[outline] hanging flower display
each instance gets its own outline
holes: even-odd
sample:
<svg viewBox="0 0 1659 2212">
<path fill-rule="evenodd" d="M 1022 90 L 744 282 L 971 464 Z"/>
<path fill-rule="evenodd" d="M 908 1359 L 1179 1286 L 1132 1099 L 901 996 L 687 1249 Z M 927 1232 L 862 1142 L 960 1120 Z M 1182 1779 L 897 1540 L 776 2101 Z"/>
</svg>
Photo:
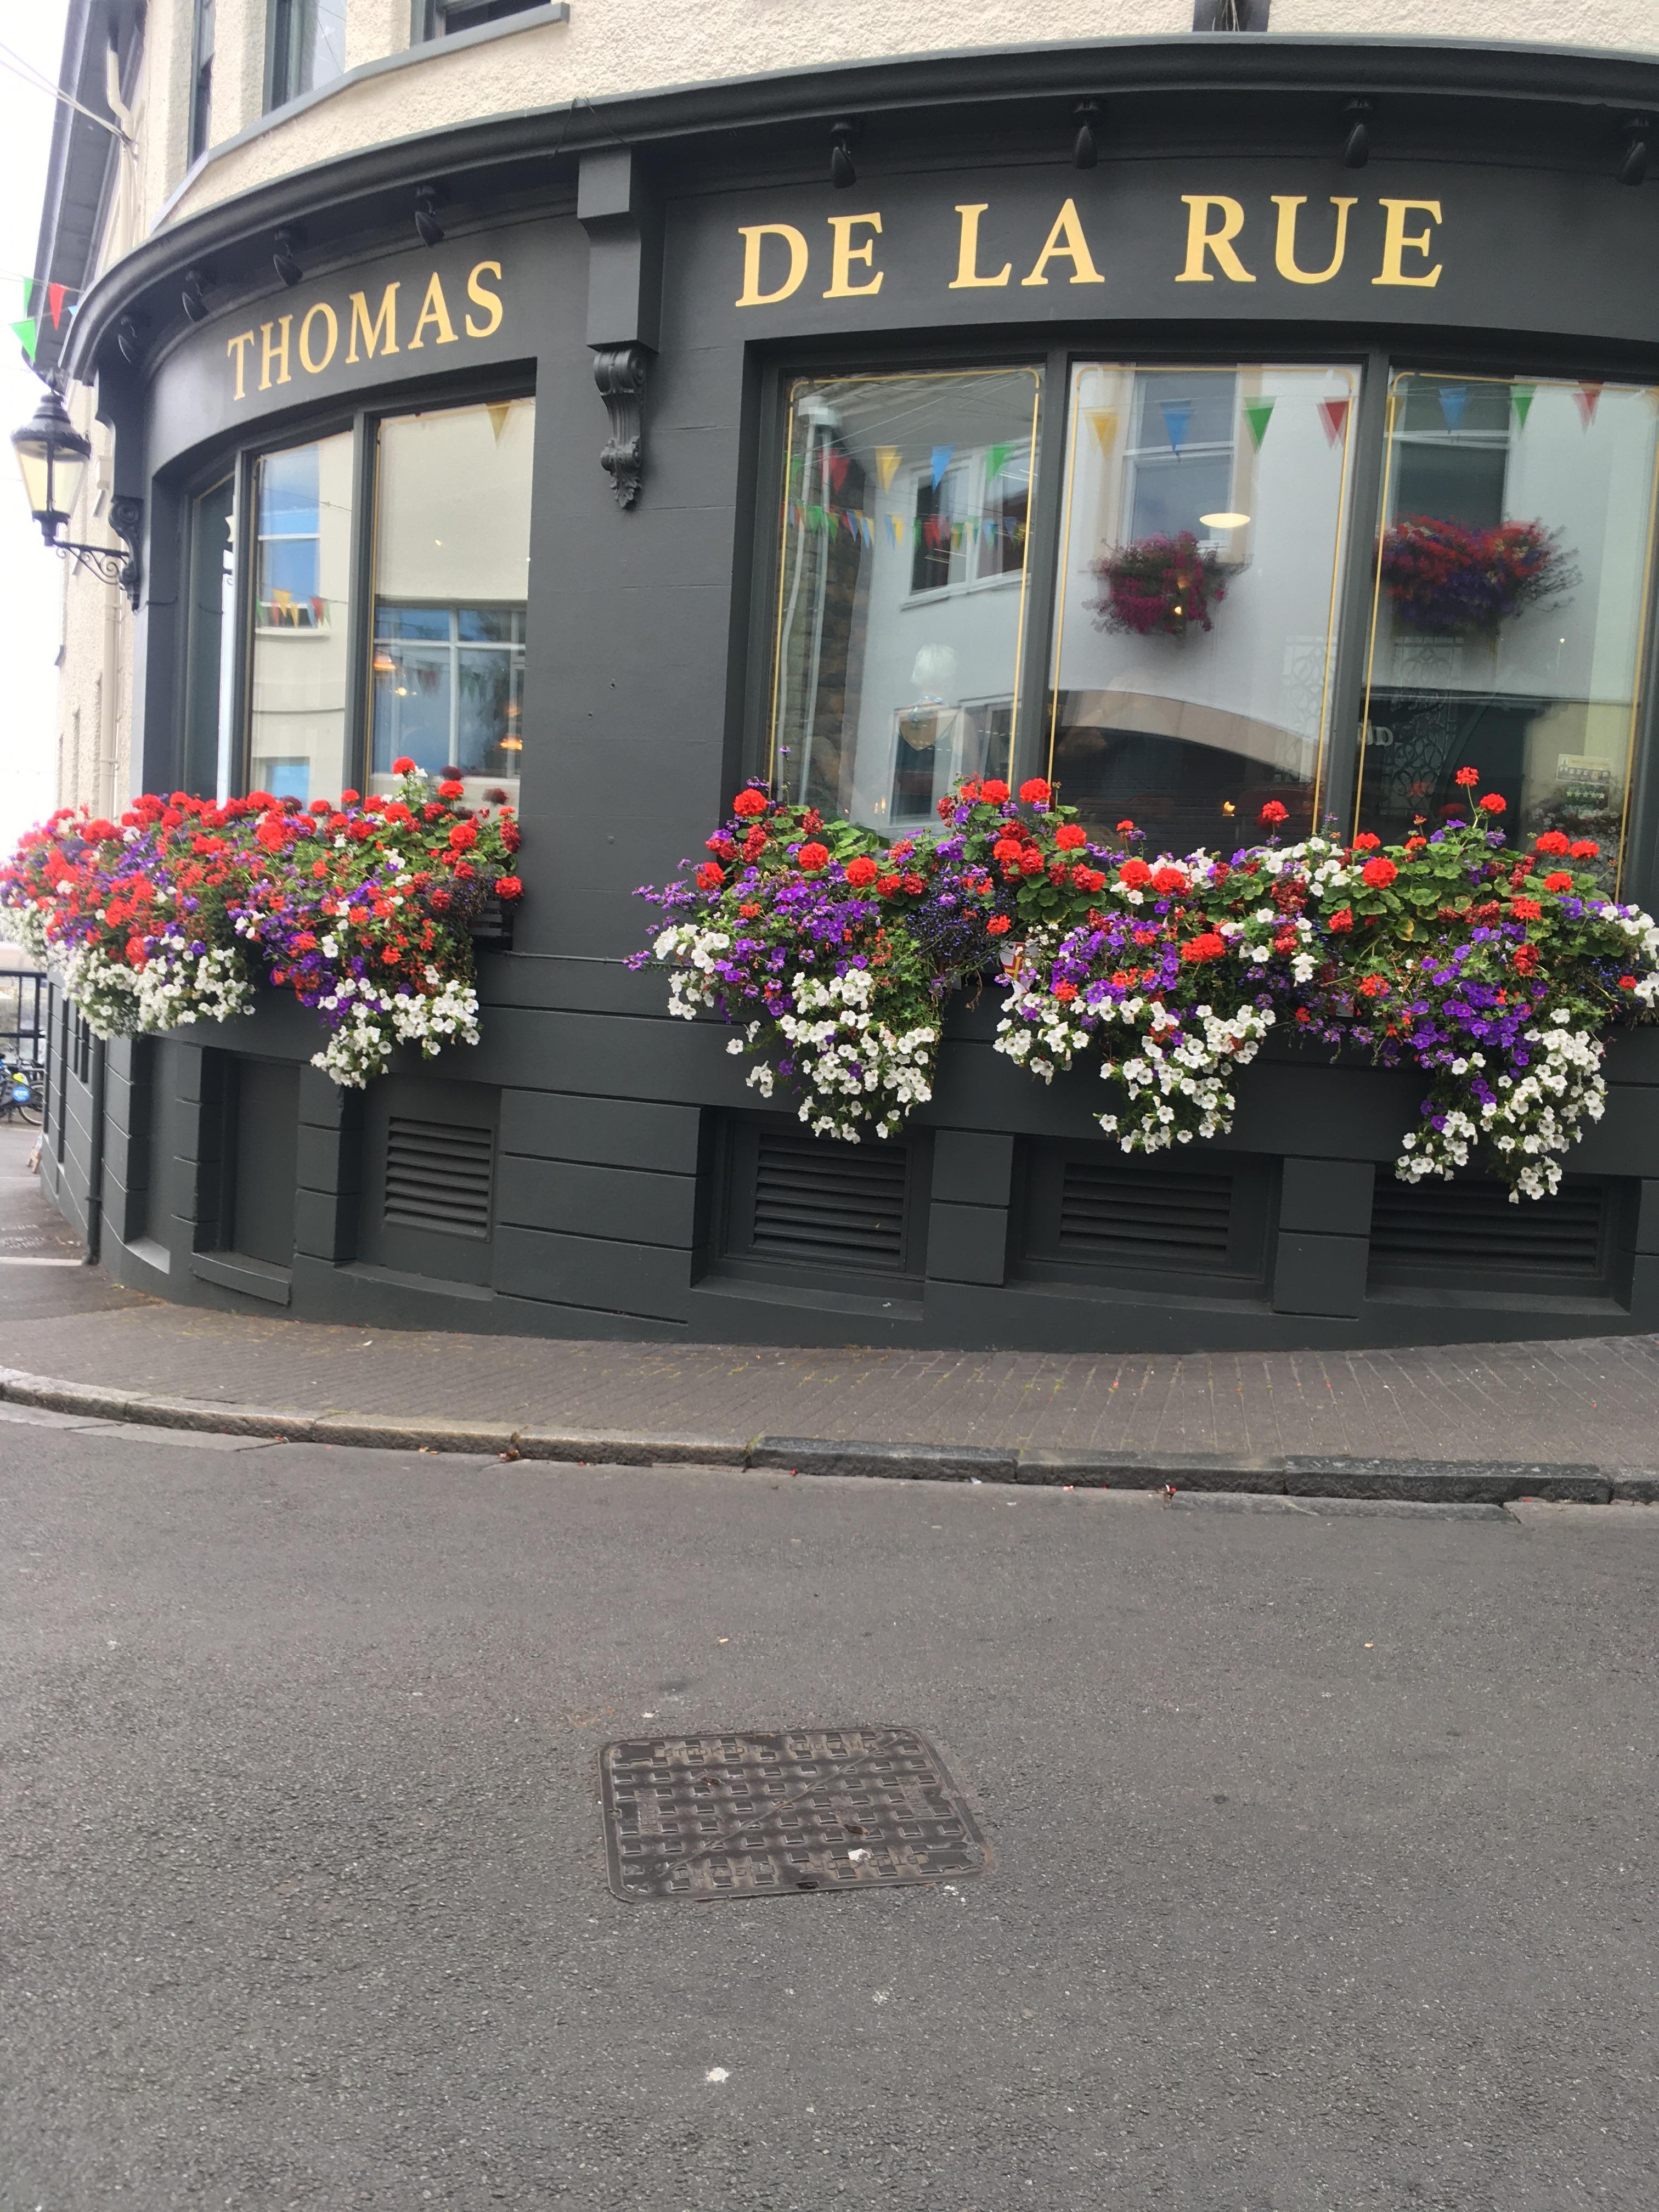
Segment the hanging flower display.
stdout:
<svg viewBox="0 0 1659 2212">
<path fill-rule="evenodd" d="M 1151 536 L 1111 550 L 1093 564 L 1093 572 L 1105 586 L 1104 595 L 1094 606 L 1102 627 L 1140 636 L 1185 637 L 1194 626 L 1208 633 L 1213 627 L 1213 611 L 1225 598 L 1227 586 L 1219 561 L 1212 551 L 1201 548 L 1193 532 Z"/>
<path fill-rule="evenodd" d="M 1418 516 L 1398 520 L 1382 538 L 1380 554 L 1381 579 L 1400 626 L 1413 631 L 1450 637 L 1493 635 L 1503 623 L 1530 608 L 1560 600 L 1579 580 L 1562 554 L 1558 534 L 1537 521 L 1509 521 L 1483 531 L 1436 518 Z"/>
<path fill-rule="evenodd" d="M 930 1093 L 946 995 L 1000 969 L 1006 994 L 996 1048 L 1046 1082 L 1093 1053 L 1112 1093 L 1097 1118 L 1126 1152 L 1155 1152 L 1228 1132 L 1237 1105 L 1231 1082 L 1275 1028 L 1332 1046 L 1360 1046 L 1382 1066 L 1415 1065 L 1427 1079 L 1418 1125 L 1402 1134 L 1395 1173 L 1411 1182 L 1480 1164 L 1504 1176 L 1514 1197 L 1540 1197 L 1559 1187 L 1563 1156 L 1605 1103 L 1603 1036 L 1610 1022 L 1659 1012 L 1659 926 L 1642 910 L 1605 899 L 1595 881 L 1595 843 L 1548 830 L 1518 854 L 1496 826 L 1503 802 L 1462 769 L 1467 816 L 1386 848 L 1374 835 L 1279 844 L 1280 802 L 1261 809 L 1262 841 L 1232 854 L 1146 855 L 1133 821 L 1120 822 L 1113 848 L 1097 843 L 1045 782 L 967 781 L 940 802 L 941 834 L 885 848 L 868 832 L 774 802 L 758 785 L 744 791 L 694 873 L 647 896 L 664 908 L 667 924 L 635 962 L 668 969 L 672 1012 L 719 1014 L 738 1029 L 728 1048 L 757 1060 L 748 1080 L 769 1097 L 781 1081 L 819 1133 L 890 1135 Z"/>
<path fill-rule="evenodd" d="M 341 1084 L 361 1087 L 404 1044 L 433 1057 L 447 1044 L 478 1039 L 471 929 L 492 898 L 510 902 L 523 889 L 511 862 L 520 836 L 511 808 L 466 810 L 462 783 L 448 778 L 433 790 L 408 759 L 392 764 L 400 781 L 395 796 L 301 802 L 258 793 L 220 805 L 181 793 L 138 797 L 116 823 L 65 808 L 26 836 L 0 872 L 0 929 L 47 963 L 100 1036 L 162 1031 L 190 1021 L 225 1019 L 252 1010 L 255 977 L 262 975 L 319 1012 L 330 1036 L 313 1062 Z"/>
</svg>

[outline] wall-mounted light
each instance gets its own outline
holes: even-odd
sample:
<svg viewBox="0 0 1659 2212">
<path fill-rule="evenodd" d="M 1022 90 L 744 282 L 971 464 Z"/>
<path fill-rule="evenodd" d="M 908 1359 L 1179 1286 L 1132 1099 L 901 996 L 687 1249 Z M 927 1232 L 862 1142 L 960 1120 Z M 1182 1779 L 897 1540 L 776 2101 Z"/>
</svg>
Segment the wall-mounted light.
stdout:
<svg viewBox="0 0 1659 2212">
<path fill-rule="evenodd" d="M 446 203 L 447 197 L 441 186 L 429 182 L 416 186 L 415 195 L 415 225 L 420 238 L 429 247 L 434 247 L 443 241 L 446 234 L 436 211 Z"/>
<path fill-rule="evenodd" d="M 273 266 L 281 281 L 289 288 L 296 286 L 303 280 L 304 272 L 296 257 L 297 249 L 304 243 L 304 232 L 295 225 L 277 228 L 273 238 Z"/>
<path fill-rule="evenodd" d="M 117 346 L 123 358 L 130 366 L 137 367 L 141 356 L 142 344 L 140 326 L 137 319 L 131 314 L 120 316 L 116 325 Z"/>
<path fill-rule="evenodd" d="M 1366 98 L 1353 98 L 1346 103 L 1342 112 L 1346 131 L 1341 154 L 1342 165 L 1351 169 L 1361 169 L 1368 164 L 1370 152 L 1370 123 L 1373 112 L 1373 103 Z"/>
<path fill-rule="evenodd" d="M 31 513 L 48 548 L 70 559 L 76 568 L 125 587 L 136 607 L 140 587 L 137 540 L 142 516 L 142 501 L 124 497 L 111 499 L 110 526 L 125 539 L 127 550 L 81 544 L 61 538 L 78 501 L 91 453 L 90 441 L 74 427 L 57 390 L 49 385 L 33 419 L 11 436 Z"/>
<path fill-rule="evenodd" d="M 1635 187 L 1644 183 L 1649 167 L 1654 124 L 1652 117 L 1631 116 L 1624 125 L 1625 142 L 1622 153 L 1614 172 L 1616 181 L 1623 185 Z"/>
<path fill-rule="evenodd" d="M 861 126 L 855 119 L 842 118 L 832 125 L 832 143 L 830 162 L 830 181 L 836 189 L 849 189 L 857 180 L 857 171 L 853 160 L 852 148 L 861 135 Z"/>
<path fill-rule="evenodd" d="M 1097 166 L 1098 159 L 1098 136 L 1103 113 L 1101 104 L 1094 98 L 1079 101 L 1074 110 L 1075 133 L 1072 155 L 1073 165 L 1079 170 L 1090 170 Z"/>
<path fill-rule="evenodd" d="M 210 312 L 205 296 L 214 282 L 212 271 L 205 267 L 192 265 L 185 273 L 181 296 L 185 313 L 191 323 L 199 324 L 206 319 Z"/>
</svg>

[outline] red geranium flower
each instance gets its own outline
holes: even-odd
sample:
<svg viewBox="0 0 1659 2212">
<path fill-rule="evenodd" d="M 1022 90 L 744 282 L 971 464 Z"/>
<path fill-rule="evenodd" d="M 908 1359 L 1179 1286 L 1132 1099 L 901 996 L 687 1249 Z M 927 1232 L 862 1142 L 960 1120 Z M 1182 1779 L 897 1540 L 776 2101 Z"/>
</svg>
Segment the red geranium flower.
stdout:
<svg viewBox="0 0 1659 2212">
<path fill-rule="evenodd" d="M 994 805 L 1003 805 L 1009 798 L 1009 786 L 1004 781 L 994 779 L 987 781 L 982 787 L 982 798 L 985 802 Z"/>
<path fill-rule="evenodd" d="M 1010 837 L 1000 837 L 992 848 L 992 859 L 1006 865 L 1012 862 L 1017 863 L 1021 859 L 1023 848 L 1019 840 Z"/>
<path fill-rule="evenodd" d="M 1178 867 L 1167 864 L 1158 868 L 1151 877 L 1152 887 L 1164 896 L 1174 896 L 1184 893 L 1191 887 L 1188 874 Z"/>
<path fill-rule="evenodd" d="M 1053 988 L 1053 994 L 1058 1000 L 1067 1001 L 1075 998 L 1078 994 L 1078 985 L 1070 980 L 1055 984 Z"/>
<path fill-rule="evenodd" d="M 846 864 L 843 873 L 848 884 L 856 889 L 866 887 L 875 881 L 879 872 L 876 861 L 869 855 L 860 855 Z"/>
<path fill-rule="evenodd" d="M 1276 825 L 1288 819 L 1286 808 L 1279 802 L 1271 799 L 1261 806 L 1259 818 L 1263 824 Z"/>
<path fill-rule="evenodd" d="M 1071 880 L 1075 887 L 1089 894 L 1097 893 L 1104 887 L 1106 880 L 1104 872 L 1080 864 L 1071 870 Z"/>
<path fill-rule="evenodd" d="M 1333 933 L 1351 933 L 1354 927 L 1354 918 L 1351 908 L 1346 907 L 1336 911 L 1330 915 L 1328 927 Z"/>
<path fill-rule="evenodd" d="M 357 805 L 361 802 L 361 793 L 354 788 L 347 788 L 340 793 L 340 804 L 343 808 Z M 273 803 L 268 799 L 260 794 L 252 794 L 256 800 L 263 799 L 263 803 L 268 804 Z"/>
<path fill-rule="evenodd" d="M 1352 849 L 1356 851 L 1375 851 L 1380 847 L 1382 841 L 1376 834 L 1367 831 L 1359 834 L 1354 838 Z"/>
<path fill-rule="evenodd" d="M 1046 779 L 1038 777 L 1027 780 L 1019 788 L 1019 798 L 1022 803 L 1036 805 L 1048 805 L 1052 797 L 1051 786 Z"/>
<path fill-rule="evenodd" d="M 1119 836 L 1127 837 L 1134 834 L 1135 825 L 1132 819 L 1126 818 L 1116 823 L 1116 832 Z"/>
<path fill-rule="evenodd" d="M 1571 857 L 1578 860 L 1590 860 L 1599 856 L 1599 844 L 1591 840 L 1579 840 L 1572 843 L 1570 848 Z"/>
<path fill-rule="evenodd" d="M 830 856 L 828 849 L 822 842 L 810 842 L 800 847 L 797 855 L 797 865 L 803 872 L 817 872 L 827 866 Z"/>
<path fill-rule="evenodd" d="M 1379 855 L 1367 862 L 1361 872 L 1363 881 L 1374 889 L 1385 888 L 1395 881 L 1398 872 L 1395 864 L 1385 856 Z"/>
<path fill-rule="evenodd" d="M 1055 832 L 1054 842 L 1057 848 L 1062 850 L 1073 850 L 1082 847 L 1087 843 L 1087 834 L 1081 825 L 1077 823 L 1066 823 L 1060 826 Z"/>
<path fill-rule="evenodd" d="M 451 778 L 440 782 L 437 787 L 437 793 L 441 799 L 451 801 L 465 798 L 465 785 L 461 781 Z"/>
<path fill-rule="evenodd" d="M 1511 900 L 1510 911 L 1516 919 L 1525 921 L 1535 921 L 1541 918 L 1543 908 L 1539 902 L 1530 897 L 1516 896 Z"/>
<path fill-rule="evenodd" d="M 908 872 L 902 879 L 903 888 L 907 894 L 913 896 L 920 895 L 926 888 L 925 879 L 922 876 L 915 872 Z"/>
<path fill-rule="evenodd" d="M 498 878 L 494 886 L 495 894 L 498 899 L 509 902 L 521 896 L 523 889 L 521 879 L 515 876 L 508 875 Z"/>
<path fill-rule="evenodd" d="M 1636 987 L 1636 980 L 1634 976 L 1626 975 L 1621 976 L 1619 980 L 1619 988 L 1625 990 L 1634 990 Z"/>
<path fill-rule="evenodd" d="M 1182 947 L 1180 957 L 1183 963 L 1200 964 L 1224 957 L 1227 951 L 1226 942 L 1218 933 L 1211 931 L 1200 933 Z"/>
<path fill-rule="evenodd" d="M 1118 881 L 1125 889 L 1137 890 L 1145 888 L 1152 882 L 1152 872 L 1146 862 L 1138 858 L 1133 858 L 1122 863 L 1118 871 Z"/>
<path fill-rule="evenodd" d="M 455 823 L 449 831 L 447 842 L 452 849 L 459 852 L 468 849 L 477 842 L 477 832 L 474 824 L 468 821 Z"/>
<path fill-rule="evenodd" d="M 740 817 L 750 818 L 764 814 L 768 810 L 769 802 L 763 791 L 751 787 L 738 792 L 732 803 L 732 811 Z"/>
<path fill-rule="evenodd" d="M 1467 788 L 1474 787 L 1480 781 L 1479 770 L 1466 765 L 1456 772 L 1453 781 L 1457 786 Z"/>
<path fill-rule="evenodd" d="M 1477 803 L 1480 809 L 1493 815 L 1500 814 L 1506 811 L 1506 800 L 1500 793 L 1491 793 L 1483 795 Z"/>
<path fill-rule="evenodd" d="M 416 763 L 413 758 L 405 755 L 394 759 L 392 763 L 392 771 L 394 775 L 405 775 L 413 773 L 416 768 Z"/>
<path fill-rule="evenodd" d="M 1012 925 L 1010 918 L 1006 915 L 995 915 L 987 924 L 988 933 L 995 936 L 1005 934 L 1010 930 Z"/>
<path fill-rule="evenodd" d="M 725 872 L 718 863 L 711 860 L 700 865 L 696 872 L 696 880 L 699 887 L 706 890 L 715 890 L 725 884 Z"/>
<path fill-rule="evenodd" d="M 1361 994 L 1369 998 L 1375 998 L 1387 994 L 1389 988 L 1387 980 L 1375 973 L 1362 977 L 1358 986 Z"/>
<path fill-rule="evenodd" d="M 1570 839 L 1560 830 L 1551 830 L 1541 834 L 1535 840 L 1535 849 L 1545 855 L 1558 857 L 1567 854 L 1570 849 Z"/>
<path fill-rule="evenodd" d="M 1571 891 L 1573 887 L 1573 878 L 1570 873 L 1561 871 L 1554 871 L 1546 875 L 1542 879 L 1545 889 L 1558 894 Z"/>
</svg>

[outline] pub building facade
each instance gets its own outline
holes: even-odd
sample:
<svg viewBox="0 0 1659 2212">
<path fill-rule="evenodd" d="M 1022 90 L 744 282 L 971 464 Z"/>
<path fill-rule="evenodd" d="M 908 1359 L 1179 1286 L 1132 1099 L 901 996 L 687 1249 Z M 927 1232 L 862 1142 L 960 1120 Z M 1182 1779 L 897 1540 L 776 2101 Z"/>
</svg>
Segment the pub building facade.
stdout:
<svg viewBox="0 0 1659 2212">
<path fill-rule="evenodd" d="M 1659 1034 L 1614 1037 L 1609 1110 L 1573 1153 L 1559 1196 L 1518 1207 L 1480 1178 L 1406 1186 L 1391 1171 L 1421 1079 L 1275 1040 L 1242 1079 L 1231 1135 L 1160 1160 L 1127 1158 L 1100 1133 L 1092 1067 L 1042 1086 L 992 1050 L 997 992 L 952 1003 L 933 1100 L 890 1145 L 812 1139 L 783 1094 L 759 1103 L 716 1021 L 670 1021 L 665 979 L 626 965 L 654 921 L 635 892 L 697 853 L 745 778 L 894 837 L 923 830 L 957 778 L 1047 775 L 1094 832 L 1132 816 L 1155 853 L 1249 842 L 1262 806 L 1394 838 L 1449 811 L 1465 762 L 1504 797 L 1517 838 L 1554 826 L 1596 839 L 1623 897 L 1659 899 L 1653 563 L 1659 404 L 1658 57 L 1271 35 L 1090 40 L 817 66 L 493 113 L 342 149 L 181 204 L 88 289 L 60 351 L 113 439 L 112 489 L 135 544 L 131 788 L 315 797 L 390 790 L 398 756 L 519 805 L 525 895 L 507 933 L 479 942 L 482 1042 L 343 1091 L 312 1067 L 316 1019 L 275 994 L 236 1023 L 100 1047 L 61 1000 L 54 1016 L 46 1184 L 123 1283 L 197 1305 L 382 1325 L 748 1341 L 1075 1350 L 1333 1346 L 1614 1333 L 1659 1326 Z M 1437 635 L 1395 621 L 1375 549 L 1401 517 L 1548 533 L 1555 588 L 1492 632 Z M 1212 557 L 1205 616 L 1177 636 L 1101 621 L 1105 554 L 1185 531 Z"/>
</svg>

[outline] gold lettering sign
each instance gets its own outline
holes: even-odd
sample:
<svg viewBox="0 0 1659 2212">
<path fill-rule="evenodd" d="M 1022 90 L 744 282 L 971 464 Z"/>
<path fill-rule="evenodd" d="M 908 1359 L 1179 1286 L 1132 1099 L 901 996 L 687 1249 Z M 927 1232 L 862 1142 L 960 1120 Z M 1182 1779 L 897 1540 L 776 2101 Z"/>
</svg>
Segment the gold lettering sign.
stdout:
<svg viewBox="0 0 1659 2212">
<path fill-rule="evenodd" d="M 227 337 L 226 350 L 233 369 L 234 401 L 247 397 L 250 358 L 258 362 L 259 392 L 294 382 L 294 361 L 307 377 L 319 375 L 334 362 L 338 350 L 343 318 L 346 322 L 348 364 L 460 342 L 462 332 L 473 338 L 488 338 L 502 326 L 501 262 L 490 258 L 476 263 L 465 277 L 467 308 L 458 327 L 441 274 L 434 270 L 427 282 L 412 327 L 399 346 L 399 303 L 402 279 L 387 283 L 373 307 L 369 289 L 351 292 L 344 315 L 327 301 L 313 301 L 297 321 L 291 312 Z M 854 292 L 879 288 L 879 276 L 874 285 L 853 287 Z M 862 258 L 855 246 L 850 258 Z"/>
<path fill-rule="evenodd" d="M 1345 268 L 1350 241 L 1350 216 L 1360 204 L 1357 196 L 1329 196 L 1330 231 L 1316 211 L 1302 224 L 1307 194 L 1273 193 L 1266 197 L 1274 211 L 1273 270 L 1279 280 L 1299 288 L 1328 284 Z M 1258 274 L 1245 264 L 1237 245 L 1248 221 L 1246 203 L 1228 193 L 1182 193 L 1177 196 L 1186 212 L 1184 263 L 1173 275 L 1175 283 L 1255 284 Z M 738 225 L 743 247 L 743 280 L 736 307 L 750 308 L 777 306 L 801 290 L 814 252 L 805 231 L 784 222 Z M 1439 200 L 1379 198 L 1384 228 L 1380 272 L 1369 280 L 1373 285 L 1430 288 L 1437 285 L 1444 264 L 1429 259 L 1436 249 L 1434 228 L 1443 221 Z M 876 241 L 884 234 L 884 216 L 874 212 L 830 218 L 830 283 L 821 295 L 828 301 L 872 296 L 882 289 L 884 272 L 876 266 Z M 1074 198 L 1060 204 L 1028 274 L 1018 279 L 1021 288 L 1046 288 L 1055 260 L 1070 264 L 1066 282 L 1073 286 L 1105 283 Z M 1008 289 L 1012 280 L 1013 260 L 981 267 L 981 221 L 994 213 L 990 202 L 957 203 L 956 270 L 944 279 L 946 290 Z M 1306 268 L 1298 258 L 1298 228 L 1329 238 L 1328 258 L 1322 267 Z M 1420 228 L 1407 229 L 1412 217 L 1425 218 Z M 854 282 L 855 266 L 868 277 Z"/>
</svg>

